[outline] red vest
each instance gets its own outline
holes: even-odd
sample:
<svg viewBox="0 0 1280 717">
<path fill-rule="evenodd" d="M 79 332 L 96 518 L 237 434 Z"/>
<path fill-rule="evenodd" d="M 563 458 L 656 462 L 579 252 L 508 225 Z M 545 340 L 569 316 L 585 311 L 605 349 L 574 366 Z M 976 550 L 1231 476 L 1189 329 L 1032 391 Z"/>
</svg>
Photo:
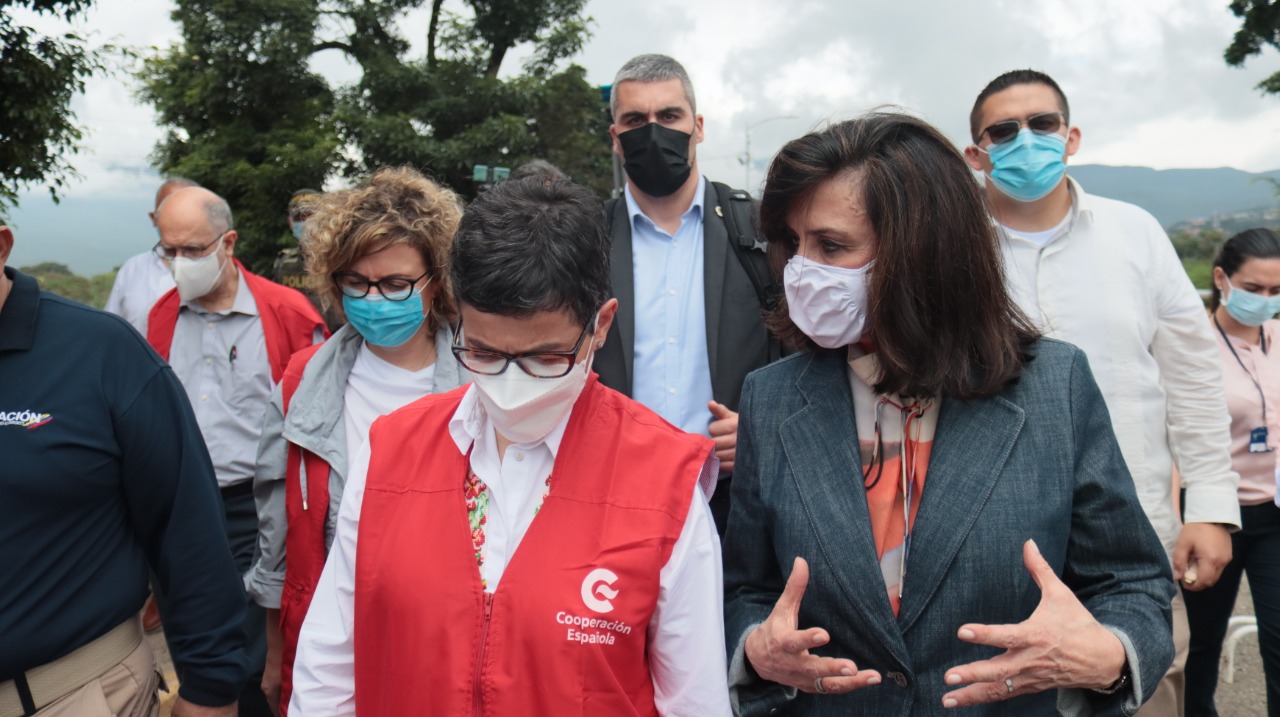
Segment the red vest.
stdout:
<svg viewBox="0 0 1280 717">
<path fill-rule="evenodd" d="M 270 364 L 273 382 L 279 382 L 292 354 L 314 344 L 315 329 L 321 329 L 324 337 L 329 335 L 326 325 L 306 296 L 299 292 L 248 272 L 238 260 L 233 259 L 242 279 L 253 296 L 258 308 Z M 181 302 L 176 289 L 171 289 L 158 300 L 149 313 L 147 339 L 157 353 L 168 362 Z"/>
<path fill-rule="evenodd" d="M 327 556 L 325 544 L 325 527 L 330 498 L 328 485 L 330 466 L 320 457 L 289 442 L 287 450 L 285 485 L 286 517 L 286 571 L 280 605 L 280 628 L 283 640 L 281 668 L 281 714 L 286 714 L 291 695 L 293 668 L 300 630 L 311 601 Z M 295 354 L 289 362 L 280 384 L 285 416 L 309 361 L 323 344 L 317 344 Z M 302 466 L 306 464 L 307 498 L 304 504 L 301 486 Z"/>
<path fill-rule="evenodd" d="M 553 470 L 549 493 L 492 595 L 482 591 L 463 494 L 468 462 L 448 435 L 448 424 L 466 389 L 428 397 L 375 422 L 369 436 L 372 455 L 363 501 L 357 547 L 354 639 L 356 705 L 362 715 L 419 714 L 480 717 L 657 716 L 647 654 L 647 626 L 658 601 L 660 572 L 682 530 L 700 469 L 714 449 L 710 439 L 683 433 L 637 403 L 603 386 L 593 374 L 573 410 Z"/>
</svg>

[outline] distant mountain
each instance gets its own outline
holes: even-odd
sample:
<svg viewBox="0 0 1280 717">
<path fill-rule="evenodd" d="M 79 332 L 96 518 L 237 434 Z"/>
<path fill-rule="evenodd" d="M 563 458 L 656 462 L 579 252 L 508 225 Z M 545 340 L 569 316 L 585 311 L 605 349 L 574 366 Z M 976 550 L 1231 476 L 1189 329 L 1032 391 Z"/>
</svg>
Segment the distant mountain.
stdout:
<svg viewBox="0 0 1280 717">
<path fill-rule="evenodd" d="M 1144 167 L 1093 165 L 1069 166 L 1068 172 L 1090 193 L 1133 203 L 1149 211 L 1166 227 L 1186 220 L 1275 207 L 1278 201 L 1272 184 L 1260 178 L 1268 177 L 1280 180 L 1280 170 L 1256 174 L 1230 168 L 1156 170 Z"/>
<path fill-rule="evenodd" d="M 146 217 L 152 201 L 149 188 L 113 196 L 68 197 L 56 206 L 43 191 L 23 194 L 20 206 L 8 215 L 17 237 L 13 266 L 24 266 L 47 262 L 64 263 L 83 277 L 110 271 L 129 257 L 147 249 L 156 241 L 155 231 Z M 1272 184 L 1256 178 L 1269 177 L 1280 179 L 1280 170 L 1257 174 L 1229 168 L 1156 170 L 1143 167 L 1092 165 L 1070 166 L 1069 171 L 1090 193 L 1131 202 L 1148 210 L 1166 227 L 1182 221 L 1278 206 Z"/>
<path fill-rule="evenodd" d="M 131 256 L 149 249 L 158 239 L 147 215 L 153 200 L 149 191 L 143 190 L 135 196 L 89 197 L 66 196 L 60 204 L 54 204 L 47 193 L 31 192 L 20 196 L 20 205 L 9 213 L 8 221 L 16 236 L 14 254 L 10 262 L 15 267 L 50 262 L 65 264 L 77 274 L 86 277 L 110 271 Z"/>
</svg>

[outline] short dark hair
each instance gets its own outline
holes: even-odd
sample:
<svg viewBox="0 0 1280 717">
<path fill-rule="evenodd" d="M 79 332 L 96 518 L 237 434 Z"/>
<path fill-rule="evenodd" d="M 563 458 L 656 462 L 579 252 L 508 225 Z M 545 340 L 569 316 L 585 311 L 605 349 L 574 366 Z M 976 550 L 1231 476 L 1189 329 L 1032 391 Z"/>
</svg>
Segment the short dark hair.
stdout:
<svg viewBox="0 0 1280 717">
<path fill-rule="evenodd" d="M 776 276 L 797 250 L 798 238 L 787 221 L 794 212 L 802 210 L 820 186 L 831 181 L 855 183 L 877 239 L 875 264 L 869 273 L 867 327 L 875 342 L 882 371 L 876 391 L 916 397 L 945 395 L 963 399 L 994 395 L 1019 376 L 1038 332 L 1007 294 L 997 236 L 990 219 L 985 195 L 954 145 L 934 127 L 915 117 L 899 113 L 876 112 L 799 137 L 782 148 L 770 165 L 760 211 L 762 228 L 770 240 L 769 259 Z M 813 351 L 817 346 L 791 321 L 785 297 L 766 317 L 770 328 L 792 347 Z"/>
<path fill-rule="evenodd" d="M 1244 263 L 1250 259 L 1280 259 L 1280 236 L 1270 229 L 1264 228 L 1252 228 L 1240 232 L 1227 239 L 1220 248 L 1213 261 L 1213 267 L 1222 269 L 1228 279 L 1236 273 Z M 1221 293 L 1216 284 L 1212 282 L 1210 308 L 1215 309 L 1221 304 Z"/>
<path fill-rule="evenodd" d="M 456 299 L 482 312 L 506 316 L 524 317 L 540 311 L 568 310 L 585 326 L 610 296 L 610 265 L 609 242 L 602 202 L 593 192 L 571 182 L 532 178 L 499 183 L 481 195 L 466 209 L 453 242 L 451 272 Z"/>
<path fill-rule="evenodd" d="M 985 127 L 981 127 L 983 105 L 990 96 L 1016 85 L 1025 84 L 1041 84 L 1050 88 L 1056 95 L 1066 124 L 1070 125 L 1070 113 L 1068 101 L 1060 86 L 1047 74 L 1033 69 L 1019 69 L 1007 72 L 992 80 L 977 96 L 970 115 L 970 126 L 972 139 L 975 144 L 979 141 L 979 135 Z"/>
<path fill-rule="evenodd" d="M 544 159 L 533 159 L 519 166 L 510 173 L 509 181 L 515 181 L 535 177 L 540 178 L 546 181 L 567 180 L 571 178 L 556 166 Z"/>
</svg>

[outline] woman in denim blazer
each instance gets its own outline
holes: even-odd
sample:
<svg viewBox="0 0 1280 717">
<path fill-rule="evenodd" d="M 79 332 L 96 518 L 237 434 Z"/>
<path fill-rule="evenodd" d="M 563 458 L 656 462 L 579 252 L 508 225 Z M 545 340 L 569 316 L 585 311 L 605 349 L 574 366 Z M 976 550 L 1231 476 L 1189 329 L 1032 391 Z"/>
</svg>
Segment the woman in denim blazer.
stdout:
<svg viewBox="0 0 1280 717">
<path fill-rule="evenodd" d="M 1005 293 L 997 242 L 980 188 L 953 145 L 928 124 L 903 114 L 873 114 L 802 137 L 784 147 L 771 166 L 760 212 L 775 267 L 783 273 L 786 299 L 770 318 L 774 329 L 801 352 L 749 375 L 743 393 L 732 507 L 725 544 L 726 633 L 735 708 L 740 715 L 921 715 L 969 706 L 961 713 L 991 715 L 1132 714 L 1173 660 L 1168 607 L 1173 587 L 1163 549 L 1143 514 L 1084 353 L 1069 344 L 1041 338 Z"/>
</svg>

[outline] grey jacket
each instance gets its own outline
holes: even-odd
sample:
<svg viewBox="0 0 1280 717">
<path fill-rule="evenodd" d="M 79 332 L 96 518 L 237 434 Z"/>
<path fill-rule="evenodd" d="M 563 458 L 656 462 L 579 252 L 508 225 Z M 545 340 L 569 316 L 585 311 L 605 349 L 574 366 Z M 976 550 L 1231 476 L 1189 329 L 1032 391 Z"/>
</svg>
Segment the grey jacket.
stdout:
<svg viewBox="0 0 1280 717">
<path fill-rule="evenodd" d="M 1041 339 L 1019 380 L 991 399 L 965 400 L 943 397 L 926 480 L 912 536 L 900 613 L 895 617 L 889 605 L 870 527 L 845 352 L 826 351 L 796 355 L 750 374 L 744 387 L 730 522 L 725 544 L 726 631 L 737 712 L 745 716 L 773 714 L 811 717 L 941 715 L 946 669 L 999 654 L 997 649 L 961 642 L 955 634 L 964 623 L 1003 624 L 1024 621 L 1039 604 L 1040 592 L 1022 563 L 1022 543 L 1033 538 L 1047 561 L 1099 622 L 1121 638 L 1133 673 L 1130 688 L 1108 697 L 1073 689 L 1036 694 L 962 711 L 972 715 L 1131 714 L 1156 685 L 1173 659 L 1169 608 L 1174 589 L 1165 552 L 1142 510 L 1112 430 L 1107 410 L 1082 351 L 1068 344 Z M 766 619 L 780 595 L 796 555 L 807 559 L 811 577 L 800 607 L 799 627 L 824 627 L 831 642 L 813 653 L 850 658 L 860 667 L 880 671 L 883 684 L 840 695 L 799 694 L 744 670 L 742 643 L 747 632 Z"/>
<path fill-rule="evenodd" d="M 347 453 L 343 404 L 347 381 L 363 341 L 359 333 L 349 323 L 338 330 L 309 360 L 286 415 L 280 386 L 276 386 L 265 416 L 254 479 L 254 492 L 259 521 L 258 556 L 245 579 L 245 588 L 256 603 L 266 608 L 279 609 L 286 567 L 286 536 L 285 480 L 288 445 L 293 444 L 322 458 L 329 466 L 329 501 L 325 531 L 326 550 L 332 544 L 335 518 L 342 499 L 350 457 Z M 435 341 L 437 356 L 433 392 L 439 393 L 454 389 L 463 383 L 461 371 L 452 354 L 453 331 L 446 324 L 437 331 Z M 305 500 L 306 481 L 304 476 L 301 487 Z"/>
</svg>

